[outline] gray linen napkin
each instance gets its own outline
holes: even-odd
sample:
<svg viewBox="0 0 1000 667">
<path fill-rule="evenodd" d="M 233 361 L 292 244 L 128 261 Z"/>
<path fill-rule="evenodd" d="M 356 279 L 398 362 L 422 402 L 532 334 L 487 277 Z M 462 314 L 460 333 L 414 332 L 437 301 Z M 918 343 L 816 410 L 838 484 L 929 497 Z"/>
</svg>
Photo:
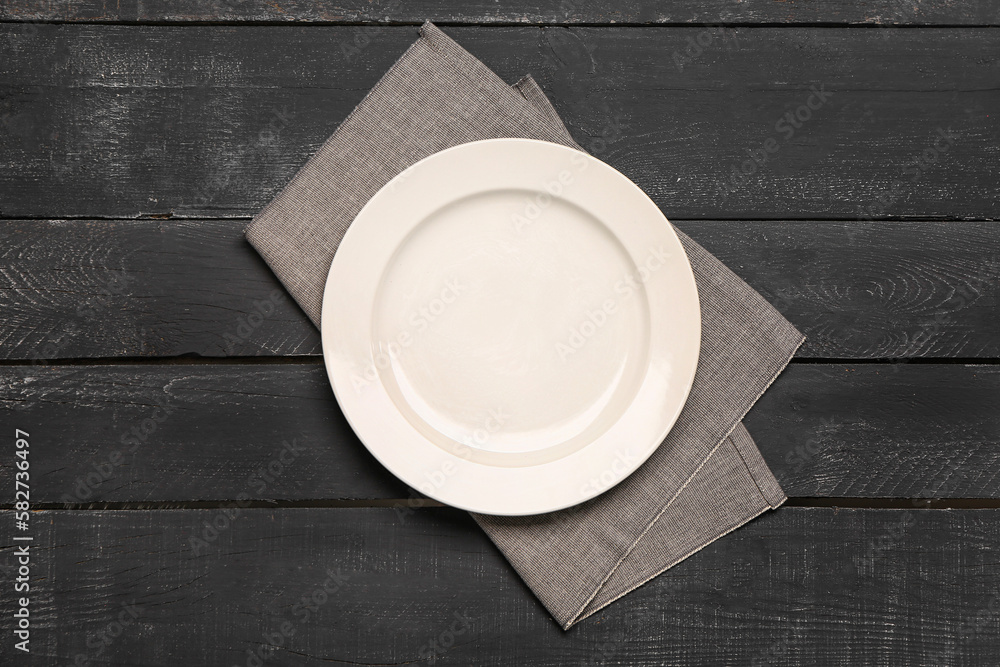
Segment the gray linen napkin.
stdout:
<svg viewBox="0 0 1000 667">
<path fill-rule="evenodd" d="M 474 516 L 564 630 L 765 511 L 787 499 L 740 420 L 787 363 L 805 338 L 757 293 L 695 242 L 677 229 L 694 271 L 702 308 L 702 349 L 694 386 L 679 419 L 661 446 L 636 472 L 603 495 L 568 510 L 533 517 Z M 536 83 L 528 76 L 511 87 L 429 22 L 421 28 L 421 35 L 287 186 L 251 223 L 245 235 L 318 327 L 327 272 L 341 238 L 361 208 L 389 180 L 420 159 L 454 145 L 487 138 L 516 137 L 546 140 L 579 148 Z"/>
</svg>

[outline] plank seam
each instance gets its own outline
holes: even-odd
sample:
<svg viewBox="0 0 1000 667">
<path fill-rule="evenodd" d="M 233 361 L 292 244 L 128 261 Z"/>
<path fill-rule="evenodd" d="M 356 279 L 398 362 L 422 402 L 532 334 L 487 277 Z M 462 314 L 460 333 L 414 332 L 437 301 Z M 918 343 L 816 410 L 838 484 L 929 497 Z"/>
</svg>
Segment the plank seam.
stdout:
<svg viewBox="0 0 1000 667">
<path fill-rule="evenodd" d="M 870 22 L 749 22 L 745 21 L 653 22 L 586 22 L 500 21 L 482 22 L 433 19 L 434 24 L 442 27 L 503 28 L 559 27 L 572 28 L 630 28 L 634 29 L 687 28 L 700 29 L 724 26 L 739 28 L 794 29 L 812 28 L 821 29 L 894 29 L 904 30 L 927 29 L 992 29 L 1000 25 L 992 23 L 949 23 L 945 22 L 894 24 Z M 420 27 L 425 21 L 359 21 L 297 20 L 284 21 L 266 20 L 136 20 L 78 19 L 35 19 L 0 18 L 0 25 L 5 24 L 122 26 L 131 27 L 201 27 L 208 26 L 231 27 L 374 27 L 389 28 Z"/>
<path fill-rule="evenodd" d="M 912 498 L 792 497 L 773 511 L 780 511 L 783 507 L 850 509 L 902 509 L 914 511 L 1000 509 L 1000 498 Z M 285 510 L 317 508 L 322 509 L 386 509 L 407 508 L 415 510 L 449 507 L 436 501 L 422 498 L 417 506 L 413 497 L 402 499 L 328 500 L 269 500 L 239 501 L 240 509 L 264 509 Z M 128 501 L 81 503 L 35 502 L 32 506 L 32 511 L 131 511 L 208 510 L 231 508 L 237 499 L 204 501 Z M 14 507 L 12 503 L 0 503 L 0 511 L 12 511 Z"/>
</svg>

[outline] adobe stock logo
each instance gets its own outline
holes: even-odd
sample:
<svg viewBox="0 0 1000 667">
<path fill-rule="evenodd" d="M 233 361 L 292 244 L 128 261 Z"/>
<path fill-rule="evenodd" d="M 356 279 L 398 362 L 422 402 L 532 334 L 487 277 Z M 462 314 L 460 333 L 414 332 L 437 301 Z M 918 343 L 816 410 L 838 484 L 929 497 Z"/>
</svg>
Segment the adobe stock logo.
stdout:
<svg viewBox="0 0 1000 667">
<path fill-rule="evenodd" d="M 412 346 L 421 334 L 427 330 L 468 288 L 453 277 L 445 281 L 437 296 L 413 310 L 405 326 L 391 339 L 383 342 L 379 350 L 362 370 L 351 374 L 351 383 L 356 392 L 360 394 L 367 387 L 378 380 L 378 371 L 388 369 L 392 364 L 393 359 L 399 359 L 406 349 Z"/>
<path fill-rule="evenodd" d="M 494 433 L 499 432 L 510 417 L 502 408 L 489 409 L 488 414 L 481 427 L 475 429 L 461 439 L 455 449 L 455 454 L 462 459 L 468 460 L 472 458 L 473 448 L 482 449 L 490 440 Z M 428 496 L 434 496 L 458 470 L 457 466 L 450 460 L 445 460 L 439 468 L 423 472 L 424 480 L 417 485 L 417 490 Z"/>
<path fill-rule="evenodd" d="M 810 87 L 811 93 L 803 104 L 779 117 L 774 125 L 775 132 L 783 136 L 782 142 L 773 136 L 767 137 L 758 148 L 746 148 L 748 158 L 731 166 L 731 172 L 727 180 L 716 178 L 716 195 L 724 199 L 748 182 L 750 176 L 763 169 L 770 159 L 786 144 L 813 118 L 814 114 L 825 106 L 835 92 L 825 90 L 825 84 L 820 84 L 818 88 L 815 84 Z"/>
<path fill-rule="evenodd" d="M 594 492 L 601 493 L 610 488 L 620 481 L 634 468 L 638 458 L 629 449 L 623 452 L 618 451 L 610 466 L 599 474 L 589 479 L 579 489 L 581 496 L 591 496 Z"/>
<path fill-rule="evenodd" d="M 514 213 L 511 218 L 515 231 L 520 233 L 537 222 L 544 211 L 570 187 L 575 183 L 576 175 L 586 170 L 590 166 L 591 156 L 575 153 L 569 158 L 574 170 L 564 169 L 542 184 L 544 186 L 532 197 L 526 199 L 523 209 L 518 213 Z"/>
<path fill-rule="evenodd" d="M 587 310 L 583 319 L 569 331 L 567 338 L 555 343 L 555 351 L 563 362 L 580 350 L 609 322 L 612 316 L 618 312 L 621 304 L 639 290 L 652 278 L 653 274 L 666 264 L 671 255 L 661 246 L 652 250 L 643 263 L 638 265 L 636 271 L 625 275 L 613 285 L 613 291 L 616 297 L 606 299 L 596 308 Z"/>
</svg>

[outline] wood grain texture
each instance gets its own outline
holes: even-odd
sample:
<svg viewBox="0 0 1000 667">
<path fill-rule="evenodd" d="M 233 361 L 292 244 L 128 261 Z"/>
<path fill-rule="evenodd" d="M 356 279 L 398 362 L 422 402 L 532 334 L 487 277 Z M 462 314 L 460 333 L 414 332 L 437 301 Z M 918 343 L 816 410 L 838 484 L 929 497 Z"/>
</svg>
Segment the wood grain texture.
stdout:
<svg viewBox="0 0 1000 667">
<path fill-rule="evenodd" d="M 0 307 L 5 315 L 0 326 L 0 357 L 33 361 L 91 357 L 236 356 L 321 354 L 319 334 L 243 235 L 247 220 L 133 221 L 0 221 Z"/>
<path fill-rule="evenodd" d="M 868 364 L 864 365 L 813 364 L 790 366 L 750 412 L 745 423 L 788 496 L 887 498 L 1000 498 L 1000 390 L 1000 366 L 905 364 Z"/>
<path fill-rule="evenodd" d="M 407 488 L 382 468 L 359 442 L 337 406 L 322 366 L 317 363 L 270 366 L 261 365 L 112 367 L 83 366 L 2 368 L 4 398 L 0 407 L 32 435 L 32 498 L 37 502 L 77 502 L 106 500 L 155 501 L 234 500 L 244 494 L 251 499 L 293 498 L 298 499 L 407 498 Z M 12 479 L 13 466 L 4 461 L 3 477 Z"/>
<path fill-rule="evenodd" d="M 128 503 L 143 509 L 32 512 L 32 656 L 15 655 L 11 639 L 13 595 L 0 595 L 0 664 L 244 665 L 415 664 L 454 665 L 996 665 L 1000 660 L 1000 510 L 926 510 L 917 498 L 1000 499 L 1000 366 L 920 363 L 792 364 L 745 420 L 787 493 L 795 498 L 904 499 L 902 510 L 784 507 L 727 536 L 565 634 L 463 512 L 427 508 L 367 454 L 338 409 L 318 359 L 319 337 L 241 236 L 247 218 L 269 202 L 416 36 L 413 26 L 428 18 L 449 24 L 448 32 L 509 81 L 529 71 L 542 83 L 581 144 L 634 179 L 679 225 L 768 298 L 810 337 L 800 357 L 821 359 L 1000 359 L 998 195 L 1000 35 L 986 26 L 1000 25 L 1000 5 L 983 1 L 775 2 L 771 0 L 597 3 L 575 0 L 528 3 L 289 0 L 179 0 L 171 3 L 11 0 L 0 7 L 0 360 L 0 409 L 8 426 L 30 431 L 33 503 Z M 0 568 L 7 583 L 14 577 L 13 516 L 0 510 Z M 167 364 L 47 365 L 17 361 L 175 357 Z M 256 508 L 271 502 L 384 505 L 388 508 Z M 798 108 L 812 116 L 787 137 L 778 121 Z M 817 26 L 953 26 L 915 30 L 823 28 Z M 0 457 L 0 485 L 13 488 L 11 457 Z M 226 505 L 215 509 L 163 509 L 193 500 Z M 754 169 L 744 183 L 725 182 L 743 164 Z M 198 357 L 239 357 L 239 363 L 187 363 Z M 803 107 L 819 90 L 834 94 L 818 108 Z"/>
<path fill-rule="evenodd" d="M 995 665 L 1000 656 L 1000 577 L 995 554 L 1000 545 L 1000 513 L 994 510 L 850 510 L 781 508 L 718 541 L 564 634 L 466 515 L 450 510 L 419 510 L 402 517 L 390 509 L 245 510 L 227 523 L 218 511 L 41 512 L 34 514 L 32 655 L 16 664 L 70 664 L 82 652 L 99 664 L 160 665 L 192 664 L 245 665 L 254 651 L 275 665 L 389 665 L 414 664 L 498 666 L 609 665 Z M 100 638 L 124 611 L 127 624 L 108 645 Z M 190 538 L 206 535 L 205 523 L 221 526 L 196 554 Z M 11 620 L 11 595 L 0 600 L 4 630 Z M 0 657 L 12 661 L 12 641 L 0 643 Z M 0 526 L 10 526 L 10 512 L 2 512 Z"/>
<path fill-rule="evenodd" d="M 613 3 L 590 0 L 505 1 L 471 0 L 460 2 L 449 0 L 415 3 L 392 0 L 283 0 L 274 3 L 263 0 L 175 0 L 169 3 L 150 3 L 139 0 L 118 0 L 114 3 L 94 0 L 54 3 L 31 0 L 10 0 L 0 7 L 0 20 L 28 21 L 121 22 L 224 22 L 417 23 L 427 20 L 446 23 L 505 24 L 624 24 L 745 23 L 861 25 L 995 25 L 1000 22 L 1000 9 L 986 0 L 923 0 L 918 3 L 890 0 L 858 3 L 841 0 L 820 3 L 747 0 L 736 3 L 725 0 L 626 1 Z"/>
<path fill-rule="evenodd" d="M 319 334 L 242 235 L 246 220 L 87 220 L 53 221 L 0 221 L 0 358 L 30 361 L 81 358 L 319 355 Z M 994 223 L 766 221 L 682 221 L 677 224 L 765 296 L 808 337 L 798 357 L 850 359 L 913 358 L 1000 358 L 1000 226 Z"/>
<path fill-rule="evenodd" d="M 615 28 L 460 27 L 447 32 L 510 82 L 529 72 L 539 80 L 581 144 L 632 178 L 674 219 L 845 219 L 901 216 L 995 219 L 998 200 L 1000 89 L 997 76 L 1000 34 L 989 29 L 859 30 L 747 28 L 713 32 L 702 27 Z M 0 216 L 9 217 L 249 216 L 264 207 L 416 37 L 414 27 L 388 27 L 369 37 L 361 27 L 185 27 L 48 25 L 0 24 Z M 733 177 L 733 170 L 745 167 L 752 175 Z"/>
<path fill-rule="evenodd" d="M 32 433 L 32 498 L 36 503 L 146 502 L 274 500 L 406 499 L 411 493 L 368 454 L 342 417 L 320 363 L 255 365 L 37 366 L 0 368 L 0 408 L 9 414 L 10 425 Z M 744 421 L 788 496 L 851 498 L 1000 498 L 1000 367 L 950 364 L 793 364 L 782 374 Z M 0 480 L 13 486 L 11 464 L 0 460 Z"/>
<path fill-rule="evenodd" d="M 1000 358 L 1000 225 L 993 223 L 889 222 L 779 222 L 685 221 L 676 223 L 760 293 L 808 337 L 797 357 L 857 359 L 954 357 Z"/>
</svg>

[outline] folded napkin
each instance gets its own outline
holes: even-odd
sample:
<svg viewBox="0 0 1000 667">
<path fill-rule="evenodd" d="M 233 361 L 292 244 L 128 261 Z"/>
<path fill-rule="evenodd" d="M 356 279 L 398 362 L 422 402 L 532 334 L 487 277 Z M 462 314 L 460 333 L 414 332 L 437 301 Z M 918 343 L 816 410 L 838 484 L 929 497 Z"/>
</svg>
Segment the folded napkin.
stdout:
<svg viewBox="0 0 1000 667">
<path fill-rule="evenodd" d="M 601 496 L 568 510 L 532 517 L 473 516 L 563 628 L 566 629 L 766 510 L 787 499 L 740 420 L 789 361 L 804 337 L 757 293 L 693 240 L 676 230 L 694 270 L 703 317 L 701 355 L 692 390 L 681 415 L 662 445 L 636 472 Z M 319 326 L 325 280 L 340 239 L 359 211 L 384 184 L 418 160 L 451 146 L 489 138 L 533 138 L 578 147 L 538 85 L 528 76 L 511 87 L 429 22 L 414 43 L 285 188 L 250 224 L 245 234 L 314 323 Z"/>
</svg>

